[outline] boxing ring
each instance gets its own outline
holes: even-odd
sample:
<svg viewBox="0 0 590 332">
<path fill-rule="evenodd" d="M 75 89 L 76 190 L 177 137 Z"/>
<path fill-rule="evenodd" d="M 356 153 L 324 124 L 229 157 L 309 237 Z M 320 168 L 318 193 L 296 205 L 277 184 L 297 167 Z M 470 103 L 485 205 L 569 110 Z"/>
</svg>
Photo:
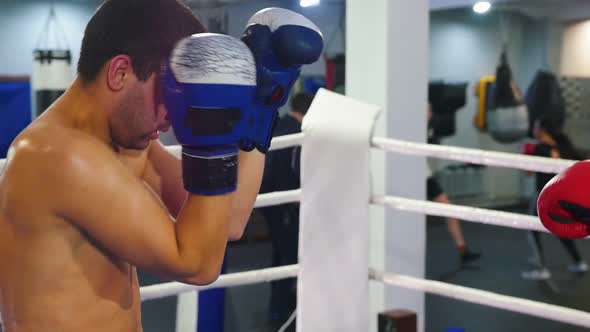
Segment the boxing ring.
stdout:
<svg viewBox="0 0 590 332">
<path fill-rule="evenodd" d="M 197 290 L 266 282 L 287 278 L 299 278 L 298 288 L 297 331 L 368 331 L 370 319 L 369 312 L 368 283 L 371 281 L 534 316 L 579 326 L 590 327 L 590 314 L 582 311 L 486 291 L 372 269 L 368 265 L 369 248 L 368 223 L 369 219 L 368 206 L 375 205 L 405 211 L 444 217 L 454 217 L 465 221 L 526 230 L 547 231 L 536 217 L 492 210 L 424 201 L 392 196 L 372 195 L 370 191 L 369 150 L 376 149 L 391 153 L 438 158 L 498 167 L 505 167 L 528 171 L 557 173 L 572 165 L 572 161 L 462 148 L 415 143 L 372 136 L 372 130 L 379 111 L 376 107 L 320 89 L 303 124 L 303 133 L 279 137 L 272 141 L 271 150 L 302 145 L 302 190 L 260 194 L 256 202 L 256 208 L 290 202 L 301 202 L 300 264 L 225 275 L 212 284 L 201 288 L 174 282 L 141 288 L 143 301 L 189 292 L 193 298 Z M 344 177 L 334 167 L 345 168 L 348 176 Z M 360 208 L 360 213 L 355 214 L 350 210 Z"/>
<path fill-rule="evenodd" d="M 318 93 L 303 123 L 303 133 L 276 138 L 272 143 L 271 150 L 303 145 L 301 161 L 302 189 L 258 195 L 255 207 L 261 207 L 293 202 L 301 202 L 300 221 L 299 264 L 223 275 L 216 282 L 206 286 L 195 286 L 174 282 L 141 287 L 142 302 L 172 296 L 178 296 L 176 331 L 196 331 L 198 290 L 230 287 L 271 281 L 288 278 L 298 278 L 297 330 L 304 332 L 327 331 L 369 331 L 371 317 L 369 311 L 368 283 L 374 282 L 441 296 L 584 327 L 590 327 L 590 313 L 568 308 L 456 285 L 372 269 L 369 265 L 369 205 L 382 206 L 386 208 L 445 217 L 454 217 L 464 221 L 528 230 L 547 232 L 536 217 L 492 210 L 431 202 L 393 196 L 373 195 L 371 191 L 370 153 L 372 149 L 398 154 L 433 157 L 484 165 L 540 172 L 557 173 L 570 166 L 572 161 L 462 148 L 422 144 L 372 136 L 374 126 L 380 111 L 378 107 L 321 89 Z M 179 146 L 169 147 L 176 155 L 180 153 Z M 0 160 L 0 171 L 3 167 L 4 160 Z"/>
</svg>

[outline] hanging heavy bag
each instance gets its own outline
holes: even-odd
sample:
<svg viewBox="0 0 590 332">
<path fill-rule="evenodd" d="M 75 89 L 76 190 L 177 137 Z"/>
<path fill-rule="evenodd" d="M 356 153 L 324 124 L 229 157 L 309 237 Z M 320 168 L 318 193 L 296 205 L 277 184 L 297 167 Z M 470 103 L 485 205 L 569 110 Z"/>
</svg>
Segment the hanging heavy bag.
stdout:
<svg viewBox="0 0 590 332">
<path fill-rule="evenodd" d="M 559 128 L 562 127 L 565 121 L 565 102 L 557 77 L 553 74 L 547 71 L 539 70 L 526 92 L 525 98 L 529 114 L 529 134 L 531 138 L 535 120 L 546 114 L 550 114 L 552 119 L 555 119 Z"/>
<path fill-rule="evenodd" d="M 52 6 L 48 17 L 33 53 L 32 87 L 34 95 L 33 119 L 42 114 L 68 87 L 74 79 L 72 67 L 72 56 L 65 39 L 65 33 L 58 20 L 53 6 Z M 51 30 L 55 34 L 54 39 L 54 45 L 50 47 L 50 34 Z"/>
<path fill-rule="evenodd" d="M 434 81 L 429 83 L 428 92 L 428 99 L 432 112 L 432 117 L 429 123 L 429 142 L 436 142 L 445 137 L 453 136 L 456 131 L 456 112 L 465 106 L 466 102 L 466 93 L 467 83 L 458 82 L 456 83 L 448 83 L 440 81 Z"/>
<path fill-rule="evenodd" d="M 504 50 L 501 55 L 500 62 L 496 71 L 496 81 L 492 89 L 491 94 L 490 105 L 486 113 L 486 124 L 489 133 L 492 138 L 501 143 L 512 143 L 520 140 L 527 136 L 529 124 L 527 108 L 512 76 L 511 70 L 507 60 L 506 51 Z"/>
<path fill-rule="evenodd" d="M 71 54 L 69 50 L 40 50 L 38 49 L 33 52 L 34 57 L 32 79 L 32 87 L 34 92 L 35 106 L 33 118 L 38 117 L 42 113 L 58 98 L 63 94 L 73 79 L 71 67 Z"/>
<path fill-rule="evenodd" d="M 441 81 L 433 81 L 429 83 L 428 92 L 428 100 L 432 107 L 432 112 L 435 114 L 449 113 L 453 114 L 466 105 L 466 93 L 467 83 L 460 82 L 449 83 Z"/>
</svg>

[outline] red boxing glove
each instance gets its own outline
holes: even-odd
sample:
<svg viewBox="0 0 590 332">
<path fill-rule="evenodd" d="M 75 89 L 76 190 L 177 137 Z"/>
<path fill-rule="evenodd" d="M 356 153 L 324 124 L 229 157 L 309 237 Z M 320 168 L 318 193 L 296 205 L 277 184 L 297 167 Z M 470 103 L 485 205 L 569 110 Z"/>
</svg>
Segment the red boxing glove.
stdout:
<svg viewBox="0 0 590 332">
<path fill-rule="evenodd" d="M 541 221 L 548 230 L 559 237 L 566 238 L 582 238 L 590 235 L 590 195 L 588 195 L 588 188 L 590 188 L 590 161 L 580 161 L 556 176 L 544 187 L 539 196 L 537 203 L 537 210 Z"/>
<path fill-rule="evenodd" d="M 529 142 L 529 143 L 524 144 L 522 148 L 522 152 L 527 155 L 531 155 L 534 153 L 536 146 L 536 144 L 532 143 Z"/>
</svg>

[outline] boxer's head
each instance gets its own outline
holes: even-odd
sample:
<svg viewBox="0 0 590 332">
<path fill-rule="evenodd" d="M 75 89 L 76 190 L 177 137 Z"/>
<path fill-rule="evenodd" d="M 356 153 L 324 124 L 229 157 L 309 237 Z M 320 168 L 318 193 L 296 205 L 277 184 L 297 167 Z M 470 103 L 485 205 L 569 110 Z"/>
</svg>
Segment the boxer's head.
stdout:
<svg viewBox="0 0 590 332">
<path fill-rule="evenodd" d="M 189 8 L 178 0 L 107 0 L 96 12 L 87 25 L 83 38 L 77 70 L 79 79 L 85 86 L 95 90 L 105 100 L 112 141 L 125 148 L 142 149 L 148 145 L 150 138 L 154 138 L 158 130 L 167 129 L 166 111 L 160 100 L 160 86 L 158 77 L 162 64 L 169 55 L 176 42 L 188 35 L 204 32 L 205 28 L 193 14 Z"/>
</svg>

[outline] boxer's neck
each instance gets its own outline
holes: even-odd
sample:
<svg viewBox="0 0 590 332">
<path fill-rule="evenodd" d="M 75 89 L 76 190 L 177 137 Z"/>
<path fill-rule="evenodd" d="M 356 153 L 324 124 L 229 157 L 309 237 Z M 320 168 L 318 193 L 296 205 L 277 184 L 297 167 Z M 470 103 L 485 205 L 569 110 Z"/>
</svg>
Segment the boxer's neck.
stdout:
<svg viewBox="0 0 590 332">
<path fill-rule="evenodd" d="M 78 77 L 74 82 L 66 91 L 56 106 L 61 114 L 72 127 L 87 133 L 112 146 L 108 117 L 109 110 L 112 106 L 111 98 L 107 96 L 95 85 L 91 83 L 82 83 Z"/>
</svg>

